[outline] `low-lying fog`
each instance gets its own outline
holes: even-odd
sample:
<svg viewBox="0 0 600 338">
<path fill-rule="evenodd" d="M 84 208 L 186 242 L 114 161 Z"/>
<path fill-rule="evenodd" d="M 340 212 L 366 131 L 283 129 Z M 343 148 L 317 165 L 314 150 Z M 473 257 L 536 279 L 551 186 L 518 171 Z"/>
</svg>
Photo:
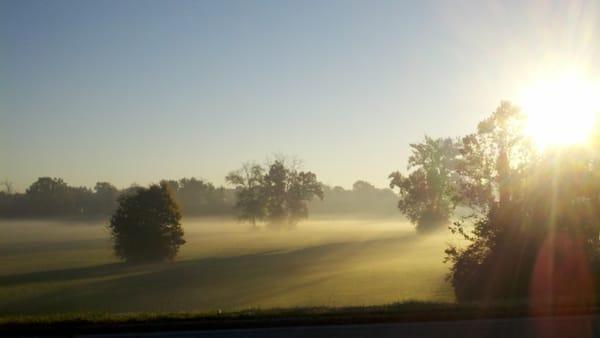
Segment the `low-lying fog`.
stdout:
<svg viewBox="0 0 600 338">
<path fill-rule="evenodd" d="M 445 243 L 450 240 L 447 231 L 425 235 L 416 234 L 412 225 L 397 219 L 344 219 L 316 218 L 302 222 L 293 230 L 281 231 L 266 229 L 255 230 L 228 218 L 193 218 L 183 220 L 186 242 L 175 262 L 135 266 L 121 264 L 112 254 L 110 236 L 102 222 L 15 221 L 0 220 L 0 314 L 9 314 L 87 311 L 186 311 L 234 310 L 251 307 L 332 306 L 381 304 L 410 299 L 438 301 L 453 300 L 453 294 L 444 279 L 449 267 L 443 263 Z"/>
</svg>

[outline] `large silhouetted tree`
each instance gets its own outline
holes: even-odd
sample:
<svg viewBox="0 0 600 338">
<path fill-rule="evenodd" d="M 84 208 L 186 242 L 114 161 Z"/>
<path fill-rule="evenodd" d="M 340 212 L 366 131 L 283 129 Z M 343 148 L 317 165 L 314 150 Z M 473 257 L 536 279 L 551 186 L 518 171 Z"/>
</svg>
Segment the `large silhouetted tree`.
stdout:
<svg viewBox="0 0 600 338">
<path fill-rule="evenodd" d="M 178 206 L 173 198 L 169 189 L 165 183 L 161 185 L 152 185 L 148 188 L 137 188 L 134 192 L 122 195 L 119 199 L 119 207 L 111 218 L 109 226 L 114 242 L 114 249 L 116 256 L 130 262 L 170 260 L 174 259 L 178 252 L 180 246 L 185 243 L 183 230 L 180 223 L 181 217 Z"/>
<path fill-rule="evenodd" d="M 418 231 L 425 231 L 435 229 L 449 222 L 449 217 L 454 207 L 454 183 L 452 178 L 455 167 L 457 152 L 454 142 L 449 138 L 442 138 L 434 139 L 426 136 L 424 142 L 410 145 L 412 153 L 408 160 L 408 168 L 411 172 L 406 177 L 397 171 L 389 175 L 390 180 L 390 188 L 399 188 L 400 199 L 397 206 L 400 210 L 416 227 Z"/>
<path fill-rule="evenodd" d="M 530 263 L 531 257 L 524 257 L 532 252 L 520 246 L 532 244 L 514 231 L 523 223 L 523 184 L 531 165 L 532 148 L 524 134 L 524 117 L 517 108 L 507 102 L 502 102 L 496 111 L 489 117 L 479 123 L 476 133 L 463 137 L 460 146 L 460 160 L 457 164 L 458 181 L 457 188 L 457 197 L 463 205 L 469 207 L 472 213 L 454 224 L 451 231 L 462 234 L 471 243 L 465 248 L 450 246 L 446 251 L 449 259 L 453 264 L 449 278 L 454 287 L 458 300 L 468 300 L 508 296 L 517 297 L 525 292 L 524 280 L 530 276 L 511 271 L 510 265 L 516 267 L 514 259 L 518 259 L 520 263 Z M 487 273 L 495 275 L 491 280 L 487 280 Z M 518 252 L 519 257 L 512 257 L 512 253 Z M 514 246 L 512 250 L 508 250 L 507 245 Z M 529 269 L 525 268 L 521 272 L 528 273 Z M 499 269 L 492 273 L 491 268 Z M 468 230 L 472 224 L 473 230 Z"/>
<path fill-rule="evenodd" d="M 556 150 L 549 149 L 540 154 L 532 146 L 525 132 L 525 118 L 516 107 L 504 101 L 493 114 L 478 125 L 477 132 L 462 139 L 457 170 L 458 177 L 457 196 L 463 205 L 470 207 L 473 213 L 453 226 L 452 231 L 462 234 L 469 244 L 465 247 L 450 246 L 446 251 L 452 266 L 449 277 L 459 301 L 525 299 L 537 304 L 554 305 L 565 302 L 580 305 L 590 305 L 593 300 L 593 280 L 591 272 L 599 254 L 600 214 L 600 176 L 595 166 L 599 152 L 575 146 Z"/>
</svg>

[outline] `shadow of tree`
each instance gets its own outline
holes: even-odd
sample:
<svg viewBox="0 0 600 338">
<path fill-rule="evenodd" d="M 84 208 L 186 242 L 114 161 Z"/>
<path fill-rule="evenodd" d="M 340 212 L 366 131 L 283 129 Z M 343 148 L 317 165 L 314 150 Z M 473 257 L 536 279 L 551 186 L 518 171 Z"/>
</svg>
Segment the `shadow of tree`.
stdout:
<svg viewBox="0 0 600 338">
<path fill-rule="evenodd" d="M 45 242 L 41 241 L 39 242 L 17 243 L 4 243 L 0 249 L 0 255 L 29 254 L 39 252 L 46 252 L 60 250 L 94 249 L 101 249 L 110 248 L 112 244 L 109 240 L 88 239 L 90 240 L 77 240 L 53 242 Z"/>
<path fill-rule="evenodd" d="M 40 272 L 0 277 L 0 287 L 17 287 L 25 284 L 67 282 L 64 286 L 26 299 L 0 304 L 0 312 L 7 314 L 71 312 L 82 311 L 185 311 L 216 308 L 229 309 L 251 306 L 262 300 L 285 297 L 291 293 L 309 289 L 344 272 L 334 267 L 353 264 L 353 259 L 361 259 L 376 252 L 392 252 L 402 246 L 422 239 L 413 234 L 353 242 L 344 242 L 320 245 L 289 251 L 273 251 L 241 256 L 207 258 L 169 263 L 143 265 L 111 264 L 82 268 Z"/>
</svg>

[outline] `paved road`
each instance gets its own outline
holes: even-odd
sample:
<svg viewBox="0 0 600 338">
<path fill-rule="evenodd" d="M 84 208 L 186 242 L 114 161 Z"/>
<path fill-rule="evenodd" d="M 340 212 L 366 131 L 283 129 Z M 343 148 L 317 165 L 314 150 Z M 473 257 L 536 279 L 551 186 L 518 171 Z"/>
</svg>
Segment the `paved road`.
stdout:
<svg viewBox="0 0 600 338">
<path fill-rule="evenodd" d="M 558 338 L 575 337 L 600 337 L 600 316 L 573 316 L 571 317 L 553 317 L 479 320 L 444 322 L 433 322 L 359 325 L 270 328 L 258 329 L 215 330 L 207 331 L 166 332 L 135 334 L 124 334 L 112 335 L 108 337 L 174 337 L 178 338 L 207 337 L 213 338 L 228 337 L 238 338 L 245 337 L 283 337 L 287 338 L 304 337 L 316 338 L 325 337 L 331 338 L 342 337 L 346 338 L 361 337 L 459 337 L 463 338 L 478 337 L 554 337 Z M 99 335 L 95 336 L 81 336 L 84 337 L 103 337 Z"/>
</svg>

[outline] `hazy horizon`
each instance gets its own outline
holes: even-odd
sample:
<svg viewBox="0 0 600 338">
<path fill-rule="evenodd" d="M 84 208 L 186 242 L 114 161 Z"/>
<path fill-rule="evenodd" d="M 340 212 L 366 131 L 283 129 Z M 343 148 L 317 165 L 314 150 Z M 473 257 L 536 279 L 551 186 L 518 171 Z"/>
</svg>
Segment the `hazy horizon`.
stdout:
<svg viewBox="0 0 600 338">
<path fill-rule="evenodd" d="M 245 327 L 279 327 L 271 335 L 304 335 L 312 325 L 346 327 L 356 336 L 370 336 L 369 322 L 389 336 L 387 323 L 407 321 L 425 328 L 438 321 L 484 320 L 490 328 L 476 326 L 475 335 L 494 331 L 508 317 L 527 334 L 551 333 L 554 337 L 593 334 L 600 290 L 600 1 L 514 0 L 500 1 L 294 0 L 0 0 L 0 332 L 34 334 L 141 333 L 169 335 L 169 330 L 210 329 L 206 333 L 246 335 Z M 563 315 L 581 319 L 580 326 L 559 324 Z"/>
<path fill-rule="evenodd" d="M 436 137 L 463 135 L 474 130 L 476 123 L 493 111 L 502 99 L 517 101 L 522 88 L 563 64 L 578 65 L 593 79 L 600 74 L 598 27 L 598 5 L 591 2 L 451 2 L 363 2 L 355 1 L 309 2 L 218 2 L 4 1 L 0 1 L 0 124 L 0 179 L 11 180 L 19 192 L 40 176 L 62 177 L 68 184 L 91 186 L 97 181 L 109 181 L 120 187 L 165 179 L 195 176 L 222 185 L 226 174 L 248 160 L 261 162 L 277 152 L 297 157 L 327 185 L 349 187 L 358 179 L 386 188 L 391 171 L 405 169 L 410 143 L 419 142 L 425 134 Z"/>
</svg>

